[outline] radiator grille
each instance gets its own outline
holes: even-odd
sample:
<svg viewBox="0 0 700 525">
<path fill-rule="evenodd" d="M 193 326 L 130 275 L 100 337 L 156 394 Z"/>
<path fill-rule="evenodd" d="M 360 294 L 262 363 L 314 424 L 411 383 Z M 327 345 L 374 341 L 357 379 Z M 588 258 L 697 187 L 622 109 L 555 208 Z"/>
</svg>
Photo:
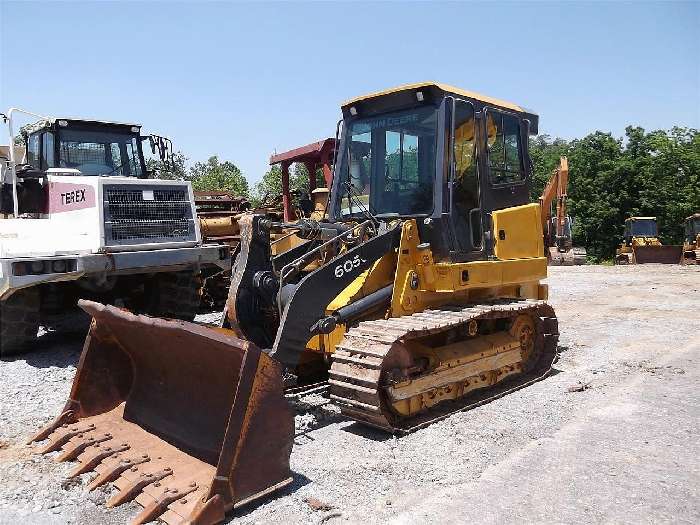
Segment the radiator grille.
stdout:
<svg viewBox="0 0 700 525">
<path fill-rule="evenodd" d="M 186 242 L 197 240 L 192 209 L 187 188 L 179 186 L 123 185 L 105 185 L 104 190 L 104 221 L 106 246 L 113 246 L 158 243 Z"/>
</svg>

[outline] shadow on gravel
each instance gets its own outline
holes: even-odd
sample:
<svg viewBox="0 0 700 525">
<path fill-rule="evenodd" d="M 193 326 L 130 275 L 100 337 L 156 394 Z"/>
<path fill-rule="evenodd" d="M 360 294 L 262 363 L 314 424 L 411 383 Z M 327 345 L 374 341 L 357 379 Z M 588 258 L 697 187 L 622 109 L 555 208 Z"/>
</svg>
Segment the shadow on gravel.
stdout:
<svg viewBox="0 0 700 525">
<path fill-rule="evenodd" d="M 376 442 L 383 442 L 394 438 L 395 436 L 391 433 L 370 427 L 357 422 L 354 422 L 342 428 L 342 430 L 363 438 L 369 439 Z"/>
<path fill-rule="evenodd" d="M 32 367 L 41 368 L 57 367 L 61 368 L 76 367 L 81 353 L 86 333 L 76 331 L 67 333 L 54 331 L 49 331 L 41 335 L 33 345 L 31 350 L 25 353 L 0 358 L 0 362 L 8 362 L 23 361 Z"/>
<path fill-rule="evenodd" d="M 280 490 L 273 492 L 269 497 L 254 501 L 236 510 L 228 516 L 224 523 L 233 523 L 237 519 L 247 515 L 264 505 L 272 501 L 292 494 L 301 488 L 311 483 L 311 480 L 302 474 L 296 472 L 292 472 L 292 483 Z"/>
<path fill-rule="evenodd" d="M 339 414 L 327 410 L 326 407 L 331 403 L 327 402 L 319 404 L 309 403 L 298 399 L 288 400 L 288 401 L 295 414 L 295 424 L 296 428 L 295 435 L 295 444 L 301 444 L 297 442 L 297 438 L 315 439 L 308 434 L 314 431 L 321 429 L 329 425 L 343 421 L 345 419 Z"/>
</svg>

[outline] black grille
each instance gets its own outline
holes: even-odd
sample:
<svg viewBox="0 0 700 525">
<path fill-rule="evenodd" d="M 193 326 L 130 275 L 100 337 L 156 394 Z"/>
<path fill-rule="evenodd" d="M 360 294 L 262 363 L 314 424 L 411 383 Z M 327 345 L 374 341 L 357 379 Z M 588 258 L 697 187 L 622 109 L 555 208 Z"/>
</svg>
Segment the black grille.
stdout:
<svg viewBox="0 0 700 525">
<path fill-rule="evenodd" d="M 106 185 L 104 189 L 104 216 L 106 246 L 155 243 L 195 241 L 196 237 L 192 208 L 187 188 L 179 186 L 117 185 Z"/>
</svg>

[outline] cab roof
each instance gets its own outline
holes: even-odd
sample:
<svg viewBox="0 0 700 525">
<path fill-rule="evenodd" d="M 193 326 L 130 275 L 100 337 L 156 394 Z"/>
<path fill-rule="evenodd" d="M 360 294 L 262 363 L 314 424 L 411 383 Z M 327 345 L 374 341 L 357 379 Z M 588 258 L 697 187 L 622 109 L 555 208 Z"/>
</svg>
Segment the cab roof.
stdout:
<svg viewBox="0 0 700 525">
<path fill-rule="evenodd" d="M 49 117 L 38 121 L 27 127 L 26 130 L 29 133 L 33 133 L 40 130 L 57 125 L 58 122 L 65 121 L 69 127 L 72 125 L 85 125 L 89 126 L 94 125 L 102 125 L 127 128 L 137 127 L 141 129 L 142 125 L 137 123 L 130 123 L 91 119 L 86 119 L 71 117 Z"/>
<path fill-rule="evenodd" d="M 515 111 L 532 113 L 519 105 L 477 93 L 452 86 L 447 84 L 435 82 L 418 82 L 420 83 L 407 84 L 353 98 L 343 103 L 342 106 L 344 108 L 355 103 L 393 93 L 410 90 L 433 87 L 445 92 L 458 95 Z"/>
<path fill-rule="evenodd" d="M 529 119 L 531 123 L 531 127 L 530 132 L 535 135 L 538 131 L 538 124 L 539 118 L 537 114 L 532 111 L 517 104 L 484 95 L 452 86 L 447 84 L 432 81 L 422 82 L 402 85 L 384 90 L 371 93 L 361 96 L 353 98 L 342 103 L 341 108 L 345 116 L 348 113 L 351 106 L 357 105 L 361 115 L 364 111 L 359 107 L 370 101 L 392 95 L 406 99 L 400 96 L 405 92 L 424 90 L 442 95 L 449 94 L 455 95 L 514 112 L 525 114 L 525 118 Z"/>
<path fill-rule="evenodd" d="M 658 217 L 648 216 L 644 217 L 642 216 L 637 216 L 626 219 L 626 221 L 645 220 L 656 220 L 657 218 Z"/>
</svg>

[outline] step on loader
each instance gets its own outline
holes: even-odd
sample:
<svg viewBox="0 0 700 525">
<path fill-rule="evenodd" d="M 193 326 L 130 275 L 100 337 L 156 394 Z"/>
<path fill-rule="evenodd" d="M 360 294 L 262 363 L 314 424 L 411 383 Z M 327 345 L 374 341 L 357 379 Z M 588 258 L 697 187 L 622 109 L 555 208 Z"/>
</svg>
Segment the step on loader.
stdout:
<svg viewBox="0 0 700 525">
<path fill-rule="evenodd" d="M 393 433 L 405 433 L 545 378 L 556 356 L 558 333 L 556 315 L 547 300 L 547 269 L 539 204 L 529 204 L 528 135 L 537 133 L 538 116 L 516 105 L 440 84 L 422 82 L 358 98 L 343 104 L 343 124 L 326 215 L 320 220 L 308 218 L 294 222 L 276 222 L 263 215 L 245 214 L 239 221 L 241 243 L 228 296 L 224 325 L 218 329 L 140 316 L 92 303 L 82 305 L 94 317 L 70 398 L 61 417 L 37 436 L 46 451 L 62 449 L 59 459 L 78 459 L 77 472 L 97 471 L 93 485 L 110 481 L 120 489 L 109 505 L 135 498 L 144 508 L 136 523 L 159 518 L 169 523 L 212 523 L 223 519 L 223 513 L 285 485 L 290 480 L 289 459 L 294 432 L 291 412 L 284 402 L 283 381 L 301 386 L 327 379 L 332 400 L 349 419 Z M 282 252 L 273 252 L 270 238 L 281 230 L 292 231 L 303 241 Z"/>
</svg>

